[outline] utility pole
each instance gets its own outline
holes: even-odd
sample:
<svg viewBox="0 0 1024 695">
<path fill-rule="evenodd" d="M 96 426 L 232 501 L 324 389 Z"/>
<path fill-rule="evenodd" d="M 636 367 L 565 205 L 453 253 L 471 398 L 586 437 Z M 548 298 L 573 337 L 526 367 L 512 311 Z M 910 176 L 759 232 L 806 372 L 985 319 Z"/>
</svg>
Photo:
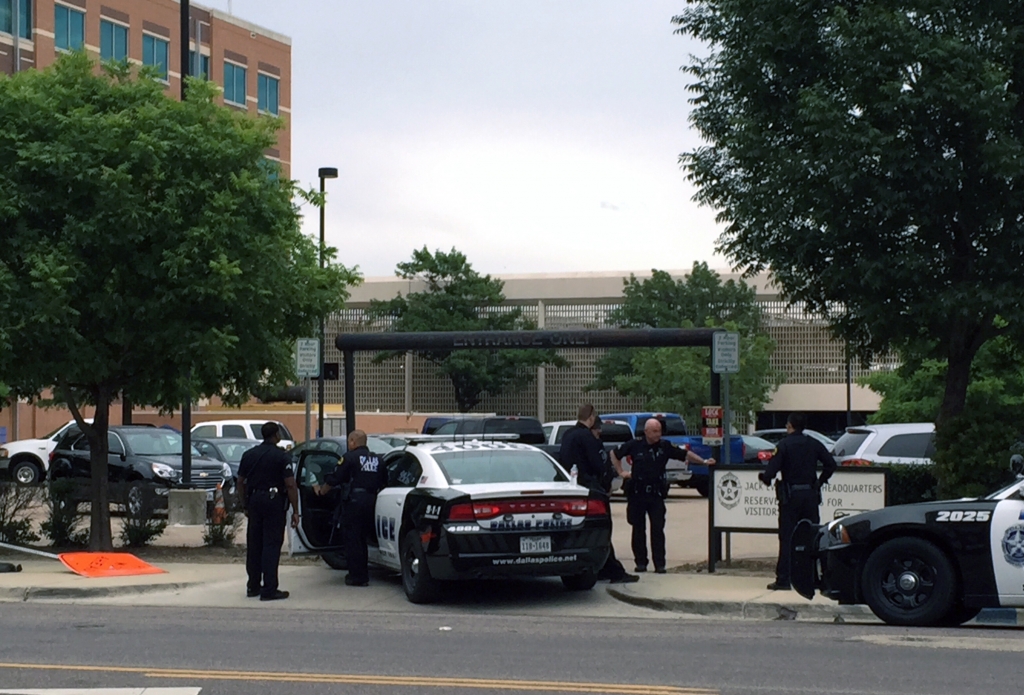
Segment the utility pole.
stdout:
<svg viewBox="0 0 1024 695">
<path fill-rule="evenodd" d="M 186 79 L 190 74 L 190 0 L 180 0 L 180 32 L 181 36 L 180 59 L 180 70 L 181 74 L 180 97 L 183 102 L 186 96 Z M 197 54 L 199 47 L 197 43 Z"/>
</svg>

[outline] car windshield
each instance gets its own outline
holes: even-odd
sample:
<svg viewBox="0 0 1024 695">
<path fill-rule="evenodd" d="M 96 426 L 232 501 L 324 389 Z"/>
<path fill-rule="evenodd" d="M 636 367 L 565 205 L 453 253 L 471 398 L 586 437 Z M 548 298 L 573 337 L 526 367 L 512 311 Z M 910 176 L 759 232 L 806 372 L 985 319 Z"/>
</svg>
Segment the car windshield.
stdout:
<svg viewBox="0 0 1024 695">
<path fill-rule="evenodd" d="M 244 453 L 250 449 L 261 444 L 257 441 L 248 441 L 228 444 L 221 443 L 218 446 L 226 461 L 232 463 L 239 463 Z"/>
<path fill-rule="evenodd" d="M 862 443 L 870 436 L 870 431 L 858 430 L 845 432 L 836 442 L 833 449 L 833 454 L 838 457 L 851 456 L 856 454 Z"/>
<path fill-rule="evenodd" d="M 1024 493 L 1024 487 L 1022 487 L 1024 481 L 1020 480 L 1016 480 L 1015 482 L 1000 489 L 986 496 L 984 499 L 989 500 L 996 500 L 1006 496 L 1006 493 L 1012 492 L 1014 489 L 1021 488 Z"/>
<path fill-rule="evenodd" d="M 395 448 L 391 443 L 380 438 L 371 436 L 367 438 L 367 448 L 373 453 L 380 455 L 388 452 Z"/>
<path fill-rule="evenodd" d="M 132 452 L 137 455 L 144 456 L 180 455 L 182 451 L 182 440 L 181 435 L 173 431 L 154 428 L 152 431 L 122 433 Z M 193 457 L 202 455 L 193 447 Z"/>
<path fill-rule="evenodd" d="M 451 484 L 510 483 L 518 483 L 568 482 L 568 477 L 544 453 L 534 450 L 499 450 L 492 449 L 467 451 L 434 453 L 434 458 L 442 468 Z"/>
</svg>

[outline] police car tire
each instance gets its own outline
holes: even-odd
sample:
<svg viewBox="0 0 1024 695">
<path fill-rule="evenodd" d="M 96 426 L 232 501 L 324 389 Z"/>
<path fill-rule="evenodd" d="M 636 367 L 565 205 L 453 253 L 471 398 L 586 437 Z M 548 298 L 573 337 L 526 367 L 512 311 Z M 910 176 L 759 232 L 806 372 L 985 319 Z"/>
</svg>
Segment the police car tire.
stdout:
<svg viewBox="0 0 1024 695">
<path fill-rule="evenodd" d="M 570 591 L 584 591 L 591 590 L 596 584 L 598 579 L 596 573 L 590 571 L 582 574 L 572 575 L 565 575 L 561 577 L 562 582 L 565 588 Z"/>
<path fill-rule="evenodd" d="M 926 540 L 914 537 L 905 537 L 890 540 L 882 544 L 869 555 L 863 569 L 862 582 L 864 598 L 873 613 L 887 624 L 906 626 L 928 626 L 941 625 L 957 604 L 957 576 L 950 560 L 938 547 Z M 906 595 L 898 588 L 899 575 L 904 569 L 924 583 L 928 583 L 927 590 L 914 594 L 919 598 L 925 596 L 919 605 L 907 607 L 901 605 L 891 597 Z"/>
<path fill-rule="evenodd" d="M 332 552 L 322 553 L 321 557 L 330 568 L 336 570 L 348 570 L 347 560 L 343 554 Z"/>
<path fill-rule="evenodd" d="M 981 608 L 977 607 L 967 607 L 958 601 L 954 607 L 943 619 L 940 624 L 947 627 L 956 627 L 962 625 L 976 617 L 981 612 Z"/>
<path fill-rule="evenodd" d="M 439 591 L 438 582 L 430 576 L 429 570 L 419 534 L 415 531 L 408 531 L 400 547 L 400 558 L 402 582 L 408 600 L 415 604 L 433 603 L 437 598 Z"/>
</svg>

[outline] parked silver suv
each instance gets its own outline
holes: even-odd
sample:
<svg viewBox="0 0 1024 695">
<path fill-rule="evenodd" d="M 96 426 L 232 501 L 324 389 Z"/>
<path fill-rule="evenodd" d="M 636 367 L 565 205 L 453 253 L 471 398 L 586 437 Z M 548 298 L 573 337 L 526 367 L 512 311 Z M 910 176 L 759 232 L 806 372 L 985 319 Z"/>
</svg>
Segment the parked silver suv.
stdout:
<svg viewBox="0 0 1024 695">
<path fill-rule="evenodd" d="M 833 449 L 833 454 L 840 466 L 892 465 L 907 464 L 933 464 L 935 448 L 935 430 L 934 423 L 901 423 L 850 427 L 836 442 Z"/>
</svg>

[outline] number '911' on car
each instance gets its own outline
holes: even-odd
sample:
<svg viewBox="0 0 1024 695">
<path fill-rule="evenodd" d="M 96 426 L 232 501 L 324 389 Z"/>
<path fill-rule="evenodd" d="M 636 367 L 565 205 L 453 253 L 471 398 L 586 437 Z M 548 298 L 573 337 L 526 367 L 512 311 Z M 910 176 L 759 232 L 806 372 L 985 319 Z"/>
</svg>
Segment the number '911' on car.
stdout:
<svg viewBox="0 0 1024 695">
<path fill-rule="evenodd" d="M 803 521 L 793 535 L 792 573 L 794 589 L 809 599 L 818 591 L 842 604 L 867 604 L 882 621 L 895 625 L 959 625 L 975 617 L 984 607 L 1024 607 L 1024 478 L 984 498 L 899 505 L 839 519 L 821 527 Z"/>
<path fill-rule="evenodd" d="M 413 441 L 406 448 L 383 455 L 382 462 L 388 469 L 388 484 L 377 496 L 374 527 L 368 540 L 370 564 L 400 572 L 408 599 L 419 604 L 436 599 L 439 581 L 524 576 L 559 576 L 569 590 L 590 590 L 610 551 L 611 518 L 607 497 L 571 482 L 566 471 L 545 453 L 529 445 L 495 441 Z M 335 512 L 338 502 L 335 492 L 320 498 L 312 490 L 339 464 L 339 454 L 326 451 L 303 451 L 296 465 L 301 520 L 291 539 L 292 552 L 319 553 L 334 568 L 344 567 L 342 532 Z"/>
</svg>

